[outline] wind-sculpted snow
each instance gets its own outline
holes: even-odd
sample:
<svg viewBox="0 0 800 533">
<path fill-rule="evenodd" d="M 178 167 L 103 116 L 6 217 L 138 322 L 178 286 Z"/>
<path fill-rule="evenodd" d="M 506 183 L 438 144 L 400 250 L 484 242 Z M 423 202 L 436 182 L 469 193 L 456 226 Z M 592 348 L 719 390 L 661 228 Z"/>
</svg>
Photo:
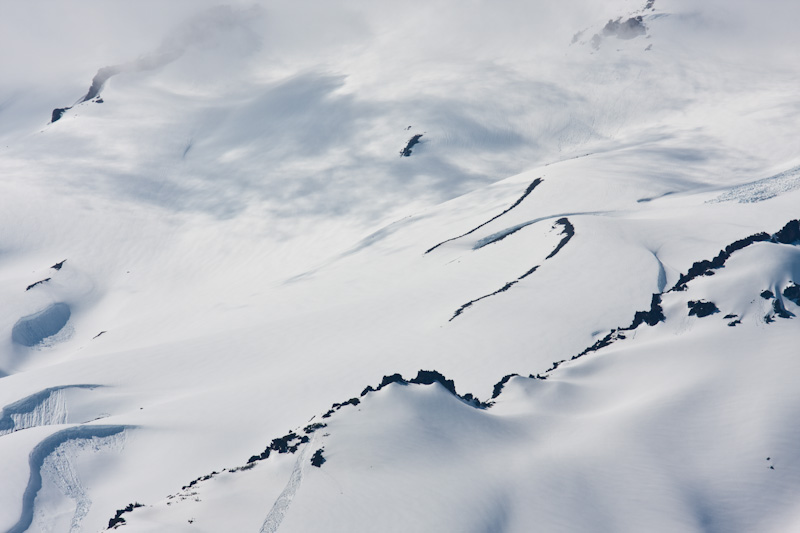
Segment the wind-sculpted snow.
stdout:
<svg viewBox="0 0 800 533">
<path fill-rule="evenodd" d="M 590 353 L 595 352 L 619 340 L 623 340 L 627 338 L 624 332 L 633 331 L 643 324 L 650 326 L 654 326 L 666 319 L 662 306 L 662 293 L 657 293 L 652 295 L 651 304 L 649 311 L 635 311 L 633 320 L 630 325 L 626 327 L 613 328 L 610 332 L 590 346 L 571 358 L 571 360 L 576 360 Z M 547 370 L 545 374 L 552 372 L 567 360 L 554 361 L 552 367 Z"/>
<path fill-rule="evenodd" d="M 795 167 L 770 177 L 742 185 L 737 186 L 730 189 L 716 198 L 708 201 L 708 203 L 717 203 L 729 201 L 735 201 L 741 203 L 751 203 L 760 202 L 800 188 L 800 167 Z"/>
<path fill-rule="evenodd" d="M 17 431 L 33 427 L 48 425 L 62 424 L 67 423 L 68 407 L 64 392 L 69 389 L 96 389 L 98 385 L 67 385 L 63 386 L 48 388 L 5 406 L 0 412 L 0 436 Z"/>
<path fill-rule="evenodd" d="M 467 302 L 457 309 L 449 321 L 453 320 L 462 314 L 466 309 L 471 307 L 478 302 L 506 291 L 536 271 L 540 265 L 536 265 L 521 275 L 515 280 L 508 282 L 501 288 L 491 293 Z M 552 250 L 545 260 L 551 259 L 564 247 L 575 234 L 574 227 L 568 219 L 564 217 L 556 221 L 554 228 L 559 225 L 563 227 L 564 236 L 557 246 Z M 483 246 L 504 238 L 515 231 L 504 234 L 500 237 L 485 244 Z M 525 227 L 531 223 L 526 223 L 518 228 Z"/>
<path fill-rule="evenodd" d="M 23 533 L 33 524 L 36 498 L 43 484 L 43 474 L 52 477 L 53 482 L 64 492 L 65 496 L 75 500 L 76 506 L 70 529 L 71 533 L 80 531 L 81 521 L 88 511 L 91 503 L 73 467 L 71 453 L 67 448 L 71 446 L 79 446 L 85 441 L 96 443 L 96 449 L 113 445 L 109 438 L 121 434 L 128 428 L 124 426 L 83 425 L 62 430 L 46 438 L 32 450 L 29 457 L 30 476 L 23 497 L 21 518 L 8 530 L 8 533 Z"/>
<path fill-rule="evenodd" d="M 314 446 L 315 442 L 329 436 L 328 432 L 318 438 L 319 430 L 328 427 L 327 423 L 311 422 L 303 428 L 274 439 L 261 454 L 252 456 L 245 465 L 213 472 L 195 479 L 182 487 L 180 492 L 167 496 L 167 505 L 188 500 L 197 502 L 201 501 L 198 491 L 202 491 L 205 484 L 221 476 L 225 477 L 252 470 L 258 463 L 275 456 L 271 452 L 278 454 L 297 454 L 289 479 L 264 520 L 259 531 L 271 533 L 276 532 L 283 521 L 300 487 L 309 465 L 319 468 L 328 461 L 323 455 L 325 448 Z M 400 374 L 385 375 L 377 386 L 368 386 L 359 394 L 362 398 L 378 392 L 391 385 L 410 386 L 424 386 L 437 385 L 461 403 L 477 410 L 485 410 L 492 406 L 493 402 L 483 402 L 470 393 L 458 394 L 454 381 L 435 370 L 419 370 L 414 378 L 406 379 Z M 109 520 L 109 528 L 129 522 L 121 515 L 131 513 L 130 521 L 134 522 L 141 504 L 131 504 L 118 510 L 115 516 Z M 341 403 L 334 403 L 333 408 L 325 413 L 321 418 L 329 418 L 344 408 L 361 406 L 361 400 L 355 397 Z M 494 389 L 502 388 L 502 384 L 497 384 Z"/>
<path fill-rule="evenodd" d="M 596 33 L 594 33 L 588 42 L 595 51 L 599 50 L 604 39 L 613 37 L 622 40 L 630 40 L 640 36 L 646 36 L 648 28 L 644 21 L 646 16 L 645 12 L 654 10 L 654 0 L 647 0 L 643 8 L 632 14 L 634 16 L 620 16 L 615 19 L 609 19 L 607 23 Z M 586 45 L 588 41 L 581 40 L 587 30 L 585 29 L 573 35 L 571 43 L 573 45 L 579 42 Z M 659 15 L 651 15 L 647 18 L 657 18 Z"/>
<path fill-rule="evenodd" d="M 28 316 L 22 318 L 12 327 L 12 339 L 14 343 L 28 347 L 32 347 L 40 344 L 48 338 L 60 332 L 70 319 L 71 313 L 70 307 L 65 303 L 55 303 L 43 310 Z"/>
<path fill-rule="evenodd" d="M 537 186 L 543 182 L 543 178 L 536 178 L 526 189 L 522 196 L 515 201 L 512 205 L 499 214 L 485 222 L 463 234 L 446 240 L 439 243 L 427 250 L 425 254 L 429 253 L 444 244 L 461 238 L 467 236 L 490 223 L 506 214 L 522 203 L 522 202 Z"/>
<path fill-rule="evenodd" d="M 322 455 L 322 449 L 317 449 L 311 460 L 307 460 L 314 443 L 317 429 L 322 426 L 307 426 L 306 433 L 312 435 L 297 445 L 303 447 L 296 461 L 289 480 L 268 514 L 261 528 L 259 533 L 275 533 L 283 520 L 302 482 L 305 471 L 309 464 L 320 468 L 325 461 Z M 399 373 L 384 377 L 379 385 L 375 388 L 369 386 L 361 393 L 362 397 L 378 391 L 391 384 L 410 385 L 440 385 L 455 397 L 476 408 L 483 409 L 490 407 L 491 403 L 483 403 L 471 394 L 460 395 L 456 392 L 455 383 L 436 371 L 420 370 L 415 378 L 406 381 Z M 361 402 L 352 400 L 341 404 L 334 404 L 337 409 L 349 405 L 355 406 Z M 295 447 L 289 452 L 293 453 L 298 449 Z"/>
<path fill-rule="evenodd" d="M 677 291 L 686 291 L 688 283 L 700 276 L 714 275 L 714 271 L 723 267 L 732 254 L 758 242 L 769 242 L 779 244 L 800 244 L 800 220 L 790 220 L 781 230 L 772 235 L 762 232 L 734 242 L 721 251 L 714 259 L 695 262 L 686 274 L 681 275 L 677 283 L 670 290 L 653 294 L 650 311 L 637 311 L 630 326 L 613 329 L 606 335 L 571 359 L 575 360 L 589 353 L 594 352 L 626 337 L 625 332 L 634 330 L 643 324 L 653 326 L 665 320 L 662 305 L 662 299 L 665 294 Z M 701 318 L 720 312 L 714 302 L 688 301 L 687 305 L 689 310 L 688 315 Z M 773 303 L 773 313 L 782 318 L 790 318 L 795 315 L 787 311 L 780 300 L 775 299 Z M 567 360 L 555 361 L 547 372 L 551 372 Z M 770 322 L 772 314 L 765 316 L 765 322 Z M 742 321 L 737 320 L 727 325 L 734 326 Z M 725 319 L 736 318 L 736 315 L 726 315 Z M 770 292 L 771 298 L 775 296 Z"/>
<path fill-rule="evenodd" d="M 67 439 L 43 460 L 28 531 L 98 531 L 107 525 L 133 532 L 482 531 L 709 531 L 774 533 L 798 529 L 800 430 L 791 423 L 800 403 L 796 351 L 800 310 L 800 227 L 783 224 L 798 216 L 796 59 L 798 4 L 777 0 L 761 4 L 648 0 L 562 3 L 411 2 L 402 5 L 270 2 L 203 12 L 208 2 L 117 3 L 92 0 L 84 9 L 19 2 L 0 19 L 0 41 L 25 54 L 3 54 L 4 96 L 0 97 L 0 315 L 6 348 L 0 354 L 0 423 L 0 531 L 18 530 L 31 450 L 47 436 L 81 423 L 138 426 L 117 458 L 124 431 L 107 437 Z M 181 24 L 202 12 L 190 37 Z M 85 382 L 105 385 L 94 391 L 67 387 Z M 57 106 L 54 125 L 44 126 L 44 114 Z"/>
<path fill-rule="evenodd" d="M 129 62 L 102 67 L 97 72 L 93 78 L 87 93 L 71 106 L 54 109 L 51 115 L 51 124 L 61 119 L 65 112 L 82 103 L 92 101 L 103 102 L 99 98 L 101 92 L 110 78 L 119 74 L 152 71 L 162 68 L 177 60 L 190 49 L 206 45 L 219 38 L 220 33 L 236 31 L 247 33 L 246 26 L 249 15 L 244 11 L 227 6 L 219 6 L 204 11 L 176 30 L 154 51 Z"/>
</svg>

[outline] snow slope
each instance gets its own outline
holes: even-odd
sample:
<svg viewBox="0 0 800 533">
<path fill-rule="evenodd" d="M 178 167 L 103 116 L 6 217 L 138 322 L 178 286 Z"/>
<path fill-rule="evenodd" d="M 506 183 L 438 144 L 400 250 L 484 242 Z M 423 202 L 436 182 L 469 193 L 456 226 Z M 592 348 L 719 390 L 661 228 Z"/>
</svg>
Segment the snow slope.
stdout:
<svg viewBox="0 0 800 533">
<path fill-rule="evenodd" d="M 776 1 L 763 6 L 681 2 L 459 3 L 445 0 L 396 6 L 351 1 L 337 5 L 152 3 L 123 7 L 90 2 L 81 10 L 27 3 L 3 18 L 2 43 L 26 50 L 26 59 L 3 57 L 0 103 L 0 331 L 0 531 L 102 531 L 111 523 L 130 531 L 530 531 L 777 531 L 793 530 L 800 522 L 795 428 L 800 266 L 798 122 L 795 7 Z"/>
</svg>

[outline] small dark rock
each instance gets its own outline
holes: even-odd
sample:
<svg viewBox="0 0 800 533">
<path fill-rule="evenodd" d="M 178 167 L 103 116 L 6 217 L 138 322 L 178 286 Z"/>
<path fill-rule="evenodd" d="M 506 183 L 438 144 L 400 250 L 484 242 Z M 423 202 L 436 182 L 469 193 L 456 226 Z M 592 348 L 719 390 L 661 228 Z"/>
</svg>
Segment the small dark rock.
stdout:
<svg viewBox="0 0 800 533">
<path fill-rule="evenodd" d="M 775 297 L 774 293 L 768 290 L 764 290 L 760 295 L 762 298 L 767 299 L 771 299 Z"/>
<path fill-rule="evenodd" d="M 50 268 L 57 270 L 60 270 L 63 266 L 66 261 L 66 259 L 51 266 Z"/>
<path fill-rule="evenodd" d="M 326 462 L 326 460 L 323 456 L 322 451 L 323 453 L 323 448 L 320 448 L 314 453 L 310 461 L 312 465 L 319 468 L 322 464 Z"/>
<path fill-rule="evenodd" d="M 26 287 L 26 291 L 27 291 L 39 285 L 47 282 L 51 280 L 49 277 L 42 280 L 36 282 Z"/>
</svg>

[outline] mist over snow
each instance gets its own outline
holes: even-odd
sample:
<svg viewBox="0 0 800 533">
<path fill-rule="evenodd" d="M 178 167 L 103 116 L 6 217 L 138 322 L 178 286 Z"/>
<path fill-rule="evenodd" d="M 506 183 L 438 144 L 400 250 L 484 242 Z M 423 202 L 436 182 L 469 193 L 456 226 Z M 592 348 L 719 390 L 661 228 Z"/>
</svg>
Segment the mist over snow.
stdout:
<svg viewBox="0 0 800 533">
<path fill-rule="evenodd" d="M 329 2 L 235 1 L 29 2 L 4 5 L 0 23 L 0 404 L 0 532 L 174 531 L 331 532 L 404 531 L 503 532 L 550 531 L 792 531 L 800 527 L 798 344 L 800 337 L 800 64 L 799 5 L 779 0 L 760 2 L 648 0 Z"/>
</svg>

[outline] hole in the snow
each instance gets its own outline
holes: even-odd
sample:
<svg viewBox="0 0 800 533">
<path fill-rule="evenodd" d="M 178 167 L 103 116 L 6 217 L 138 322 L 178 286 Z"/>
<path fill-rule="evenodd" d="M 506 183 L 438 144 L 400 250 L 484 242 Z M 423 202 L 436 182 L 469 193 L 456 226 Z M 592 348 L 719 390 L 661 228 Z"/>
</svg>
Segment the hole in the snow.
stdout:
<svg viewBox="0 0 800 533">
<path fill-rule="evenodd" d="M 12 327 L 12 341 L 17 344 L 30 347 L 38 345 L 45 339 L 59 332 L 67 323 L 71 315 L 70 307 L 64 303 L 56 303 L 43 310 L 28 316 L 22 318 Z"/>
</svg>

